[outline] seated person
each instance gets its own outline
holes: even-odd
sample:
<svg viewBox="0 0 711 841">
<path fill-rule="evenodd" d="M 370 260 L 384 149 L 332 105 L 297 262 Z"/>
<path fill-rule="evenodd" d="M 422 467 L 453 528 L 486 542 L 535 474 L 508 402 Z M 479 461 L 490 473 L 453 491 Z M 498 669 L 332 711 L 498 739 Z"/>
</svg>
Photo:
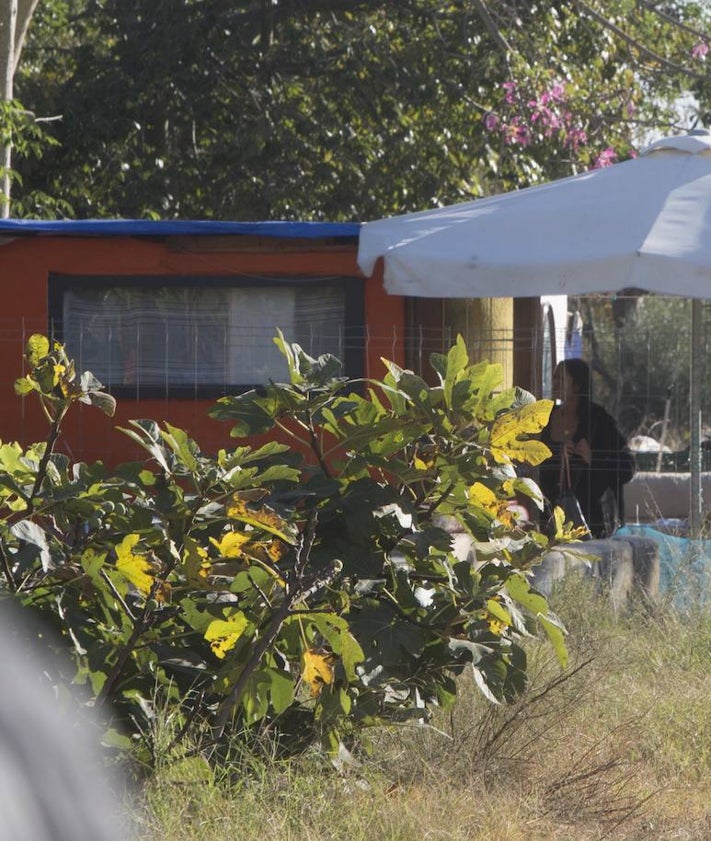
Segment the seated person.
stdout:
<svg viewBox="0 0 711 841">
<path fill-rule="evenodd" d="M 613 418 L 600 406 L 591 400 L 591 379 L 589 366 L 582 359 L 567 359 L 557 365 L 553 375 L 553 396 L 556 403 L 540 439 L 552 450 L 552 456 L 540 465 L 539 486 L 551 509 L 567 486 L 567 472 L 570 476 L 570 486 L 575 493 L 592 536 L 597 538 L 609 536 L 624 519 L 622 487 L 634 475 L 634 459 Z M 568 471 L 566 467 L 563 450 L 567 453 Z"/>
</svg>

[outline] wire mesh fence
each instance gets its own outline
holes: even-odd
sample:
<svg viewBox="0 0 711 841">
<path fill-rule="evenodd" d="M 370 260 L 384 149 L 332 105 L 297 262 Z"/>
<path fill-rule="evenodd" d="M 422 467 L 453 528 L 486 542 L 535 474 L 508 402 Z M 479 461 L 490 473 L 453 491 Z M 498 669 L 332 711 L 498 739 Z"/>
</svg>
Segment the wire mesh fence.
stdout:
<svg viewBox="0 0 711 841">
<path fill-rule="evenodd" d="M 591 296 L 569 300 L 570 309 L 580 314 L 580 347 L 593 372 L 593 396 L 617 419 L 621 429 L 639 452 L 640 462 L 653 469 L 687 469 L 690 427 L 689 401 L 692 365 L 699 371 L 702 384 L 708 384 L 709 371 L 707 362 L 711 337 L 711 310 L 704 304 L 700 346 L 692 358 L 691 303 L 688 299 L 639 294 L 631 294 L 624 296 Z M 704 387 L 701 394 L 702 439 L 710 432 L 708 387 Z"/>
<path fill-rule="evenodd" d="M 446 353 L 461 331 L 474 358 L 500 362 L 506 382 L 526 386 L 537 396 L 550 396 L 550 376 L 556 355 L 577 355 L 589 361 L 593 376 L 593 399 L 609 410 L 636 451 L 639 466 L 649 470 L 688 470 L 690 373 L 692 365 L 701 369 L 702 439 L 711 433 L 708 360 L 711 337 L 711 307 L 704 306 L 701 350 L 691 359 L 691 320 L 689 299 L 630 293 L 625 295 L 596 295 L 568 299 L 568 319 L 547 336 L 545 324 L 484 331 L 466 323 L 457 330 L 450 324 L 375 331 L 367 324 L 332 325 L 321 322 L 317 331 L 306 329 L 297 337 L 286 335 L 287 340 L 299 341 L 310 356 L 332 351 L 344 361 L 345 376 L 382 376 L 379 358 L 399 359 L 432 381 L 434 374 L 428 362 L 432 353 Z M 161 396 L 168 400 L 205 396 L 208 383 L 215 392 L 228 392 L 287 374 L 274 349 L 275 328 L 271 323 L 255 323 L 227 329 L 204 320 L 198 325 L 182 324 L 179 333 L 148 321 L 136 323 L 129 339 L 129 352 L 117 344 L 117 333 L 109 323 L 101 333 L 91 333 L 91 352 L 82 330 L 76 332 L 68 349 L 80 369 L 89 369 L 125 399 Z M 0 349 L 6 361 L 1 375 L 9 387 L 21 370 L 24 343 L 32 332 L 52 333 L 52 327 L 40 319 L 0 320 Z M 526 382 L 516 382 L 521 357 L 534 360 Z M 354 370 L 352 360 L 361 360 Z"/>
</svg>

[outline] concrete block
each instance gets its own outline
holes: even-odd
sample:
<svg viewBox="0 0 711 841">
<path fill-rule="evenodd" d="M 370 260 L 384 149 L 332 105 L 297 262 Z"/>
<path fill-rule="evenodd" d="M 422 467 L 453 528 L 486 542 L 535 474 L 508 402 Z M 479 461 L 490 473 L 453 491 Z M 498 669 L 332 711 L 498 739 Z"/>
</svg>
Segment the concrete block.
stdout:
<svg viewBox="0 0 711 841">
<path fill-rule="evenodd" d="M 650 537 L 635 535 L 628 535 L 618 538 L 612 537 L 612 541 L 624 541 L 631 545 L 633 557 L 633 588 L 635 592 L 640 594 L 648 600 L 653 602 L 658 600 L 660 595 L 661 565 L 660 551 L 658 542 Z"/>
<path fill-rule="evenodd" d="M 628 600 L 632 593 L 634 582 L 634 560 L 633 549 L 630 543 L 625 540 L 608 540 L 589 541 L 596 544 L 595 550 L 599 557 L 598 566 L 600 578 L 608 587 L 613 608 L 617 610 L 622 609 Z"/>
<path fill-rule="evenodd" d="M 685 519 L 689 517 L 691 502 L 690 473 L 667 473 L 637 472 L 630 482 L 624 485 L 624 508 L 627 522 L 652 522 L 658 519 Z M 711 473 L 703 472 L 700 476 L 702 497 L 706 502 L 704 509 L 708 511 L 708 501 L 711 501 Z"/>
<path fill-rule="evenodd" d="M 533 582 L 535 588 L 548 597 L 555 583 L 572 570 L 598 579 L 608 586 L 613 610 L 622 609 L 634 592 L 639 592 L 647 599 L 656 600 L 659 594 L 660 564 L 658 545 L 653 539 L 635 536 L 627 536 L 619 538 L 601 539 L 571 544 L 562 549 L 555 549 L 545 555 L 542 562 L 535 570 Z"/>
<path fill-rule="evenodd" d="M 596 566 L 585 558 L 583 550 L 578 552 L 571 547 L 564 550 L 555 549 L 545 554 L 541 563 L 534 568 L 534 574 L 532 583 L 534 588 L 545 596 L 549 597 L 556 582 L 562 579 L 568 572 L 575 571 L 585 576 L 597 576 Z M 584 544 L 575 544 L 575 546 L 581 546 Z"/>
</svg>

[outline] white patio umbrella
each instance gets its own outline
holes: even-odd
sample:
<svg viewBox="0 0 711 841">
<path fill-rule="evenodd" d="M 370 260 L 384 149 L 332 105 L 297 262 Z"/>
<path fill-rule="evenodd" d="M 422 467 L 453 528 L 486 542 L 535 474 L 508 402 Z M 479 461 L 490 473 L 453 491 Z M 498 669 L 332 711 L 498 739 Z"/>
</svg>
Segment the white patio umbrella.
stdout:
<svg viewBox="0 0 711 841">
<path fill-rule="evenodd" d="M 698 298 L 711 298 L 711 134 L 693 131 L 689 135 L 660 139 L 643 150 L 638 158 L 534 187 L 443 208 L 378 220 L 362 226 L 357 263 L 366 275 L 372 274 L 378 257 L 384 260 L 384 284 L 389 293 L 415 297 L 460 298 L 533 296 L 617 291 L 632 288 L 692 298 L 691 459 L 691 529 L 695 534 L 700 524 L 701 502 L 700 467 L 700 398 L 699 365 L 693 364 L 699 353 L 701 312 Z"/>
</svg>

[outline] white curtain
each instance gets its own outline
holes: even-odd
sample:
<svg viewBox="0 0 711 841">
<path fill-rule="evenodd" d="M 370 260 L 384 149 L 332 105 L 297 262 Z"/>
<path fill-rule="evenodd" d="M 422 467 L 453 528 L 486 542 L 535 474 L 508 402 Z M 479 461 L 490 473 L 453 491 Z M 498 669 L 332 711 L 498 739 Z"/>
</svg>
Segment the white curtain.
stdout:
<svg viewBox="0 0 711 841">
<path fill-rule="evenodd" d="M 339 286 L 292 285 L 286 286 L 208 286 L 69 288 L 63 298 L 64 341 L 80 370 L 90 370 L 107 386 L 161 387 L 248 386 L 286 378 L 286 365 L 273 340 L 279 327 L 287 340 L 299 343 L 310 356 L 331 353 L 343 359 L 345 323 L 345 294 Z"/>
</svg>

